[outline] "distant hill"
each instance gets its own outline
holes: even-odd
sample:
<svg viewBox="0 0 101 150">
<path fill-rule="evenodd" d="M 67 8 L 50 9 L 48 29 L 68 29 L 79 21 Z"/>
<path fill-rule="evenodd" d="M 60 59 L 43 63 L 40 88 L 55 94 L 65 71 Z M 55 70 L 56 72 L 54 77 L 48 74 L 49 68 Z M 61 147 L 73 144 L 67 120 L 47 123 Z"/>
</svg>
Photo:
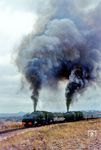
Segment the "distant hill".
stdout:
<svg viewBox="0 0 101 150">
<path fill-rule="evenodd" d="M 93 117 L 97 118 L 101 118 L 101 111 L 82 111 L 84 115 L 85 118 L 95 118 Z"/>
<path fill-rule="evenodd" d="M 0 113 L 0 118 L 5 117 L 18 117 L 22 116 L 26 114 L 25 112 L 20 112 L 16 113 Z"/>
</svg>

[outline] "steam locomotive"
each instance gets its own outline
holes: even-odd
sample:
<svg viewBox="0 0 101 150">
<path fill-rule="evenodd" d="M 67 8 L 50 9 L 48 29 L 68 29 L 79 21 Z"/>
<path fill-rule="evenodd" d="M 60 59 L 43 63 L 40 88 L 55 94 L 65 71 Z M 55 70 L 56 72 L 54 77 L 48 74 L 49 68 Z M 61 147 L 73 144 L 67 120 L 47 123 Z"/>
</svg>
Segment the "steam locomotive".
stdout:
<svg viewBox="0 0 101 150">
<path fill-rule="evenodd" d="M 29 127 L 43 125 L 54 123 L 65 122 L 74 121 L 83 120 L 84 118 L 83 113 L 79 111 L 77 111 L 73 112 L 75 111 L 63 113 L 55 113 L 44 111 L 34 111 L 36 112 L 29 113 L 23 116 L 22 123 L 24 127 Z"/>
</svg>

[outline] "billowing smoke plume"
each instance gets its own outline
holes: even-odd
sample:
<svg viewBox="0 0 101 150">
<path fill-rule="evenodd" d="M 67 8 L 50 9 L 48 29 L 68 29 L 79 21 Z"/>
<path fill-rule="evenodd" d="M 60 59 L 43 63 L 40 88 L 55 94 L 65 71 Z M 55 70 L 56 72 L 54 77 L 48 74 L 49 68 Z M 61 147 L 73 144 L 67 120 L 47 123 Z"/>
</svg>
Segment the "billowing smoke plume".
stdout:
<svg viewBox="0 0 101 150">
<path fill-rule="evenodd" d="M 18 52 L 16 61 L 19 69 L 25 77 L 30 84 L 32 90 L 32 94 L 31 98 L 33 99 L 34 105 L 34 110 L 36 110 L 40 89 L 44 86 L 50 85 L 53 88 L 58 86 L 58 81 L 64 79 L 68 80 L 68 84 L 66 88 L 66 93 L 65 91 L 66 98 L 67 112 L 76 92 L 82 92 L 93 82 L 98 82 L 100 78 L 99 75 L 100 71 L 101 33 L 101 14 L 100 16 L 101 5 L 100 0 L 96 2 L 96 0 L 91 2 L 88 0 L 83 1 L 81 0 L 71 0 L 73 1 L 65 0 L 45 0 L 43 1 L 41 0 L 37 2 L 39 6 L 37 10 L 37 16 L 38 18 L 34 30 L 31 34 L 24 38 L 17 52 Z"/>
</svg>

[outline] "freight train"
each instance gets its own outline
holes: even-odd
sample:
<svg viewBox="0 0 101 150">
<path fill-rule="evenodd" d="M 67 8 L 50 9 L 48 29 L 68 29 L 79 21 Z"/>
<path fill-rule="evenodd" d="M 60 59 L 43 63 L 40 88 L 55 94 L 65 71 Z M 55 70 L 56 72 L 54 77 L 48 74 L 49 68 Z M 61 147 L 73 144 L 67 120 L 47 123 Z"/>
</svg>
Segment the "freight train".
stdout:
<svg viewBox="0 0 101 150">
<path fill-rule="evenodd" d="M 22 123 L 24 127 L 29 127 L 43 125 L 54 123 L 65 122 L 74 121 L 83 120 L 84 118 L 83 113 L 79 111 L 75 111 L 63 113 L 55 113 L 44 111 L 34 111 L 36 112 L 29 113 L 23 116 Z"/>
</svg>

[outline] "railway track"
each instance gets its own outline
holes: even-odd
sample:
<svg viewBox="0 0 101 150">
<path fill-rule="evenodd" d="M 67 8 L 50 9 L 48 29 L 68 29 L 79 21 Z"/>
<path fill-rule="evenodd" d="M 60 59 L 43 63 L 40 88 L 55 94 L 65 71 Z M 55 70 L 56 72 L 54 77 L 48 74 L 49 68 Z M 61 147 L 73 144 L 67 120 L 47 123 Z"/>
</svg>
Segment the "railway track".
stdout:
<svg viewBox="0 0 101 150">
<path fill-rule="evenodd" d="M 19 128 L 9 129 L 1 131 L 0 132 L 0 136 L 4 134 L 11 133 L 17 131 L 27 130 L 32 128 L 36 128 L 41 126 L 43 125 L 38 125 L 36 126 L 29 127 L 27 128 L 23 127 Z M 55 123 L 57 122 L 53 123 L 51 124 L 57 124 Z M 58 121 L 57 123 L 59 123 Z M 48 125 L 48 124 L 47 123 L 47 125 Z"/>
<path fill-rule="evenodd" d="M 27 128 L 25 127 L 16 128 L 12 129 L 8 129 L 6 130 L 0 131 L 0 136 L 7 133 L 11 133 L 16 131 L 27 130 L 33 128 L 37 128 L 38 127 L 39 128 L 41 126 L 46 126 L 52 124 L 57 124 L 66 123 L 68 121 L 61 120 L 63 121 L 57 121 L 47 124 L 42 125 L 40 124 L 36 126 L 28 127 Z M 71 122 L 72 122 L 72 121 L 71 120 Z M 70 122 L 68 122 L 68 123 L 69 123 Z"/>
<path fill-rule="evenodd" d="M 16 131 L 26 129 L 23 127 L 21 128 L 19 128 L 9 129 L 1 131 L 0 130 L 0 135 L 3 134 Z"/>
<path fill-rule="evenodd" d="M 34 130 L 35 128 L 39 129 L 42 125 L 41 124 L 39 125 L 26 128 L 24 127 L 11 129 L 0 131 L 0 142 L 4 141 L 2 140 L 7 140 L 8 138 L 13 137 L 19 134 L 22 134 L 28 131 L 30 131 L 30 129 Z M 50 124 L 56 124 L 62 123 L 64 123 L 60 121 L 61 122 L 56 122 Z M 46 124 L 45 126 L 50 125 L 48 124 Z M 45 125 L 43 125 L 43 126 L 44 126 Z"/>
<path fill-rule="evenodd" d="M 15 129 L 10 129 L 2 131 L 0 131 L 0 142 L 1 142 L 8 139 L 17 135 L 22 134 L 27 131 L 28 131 L 28 128 L 19 128 Z M 30 129 L 30 128 L 29 127 L 29 129 Z"/>
</svg>

